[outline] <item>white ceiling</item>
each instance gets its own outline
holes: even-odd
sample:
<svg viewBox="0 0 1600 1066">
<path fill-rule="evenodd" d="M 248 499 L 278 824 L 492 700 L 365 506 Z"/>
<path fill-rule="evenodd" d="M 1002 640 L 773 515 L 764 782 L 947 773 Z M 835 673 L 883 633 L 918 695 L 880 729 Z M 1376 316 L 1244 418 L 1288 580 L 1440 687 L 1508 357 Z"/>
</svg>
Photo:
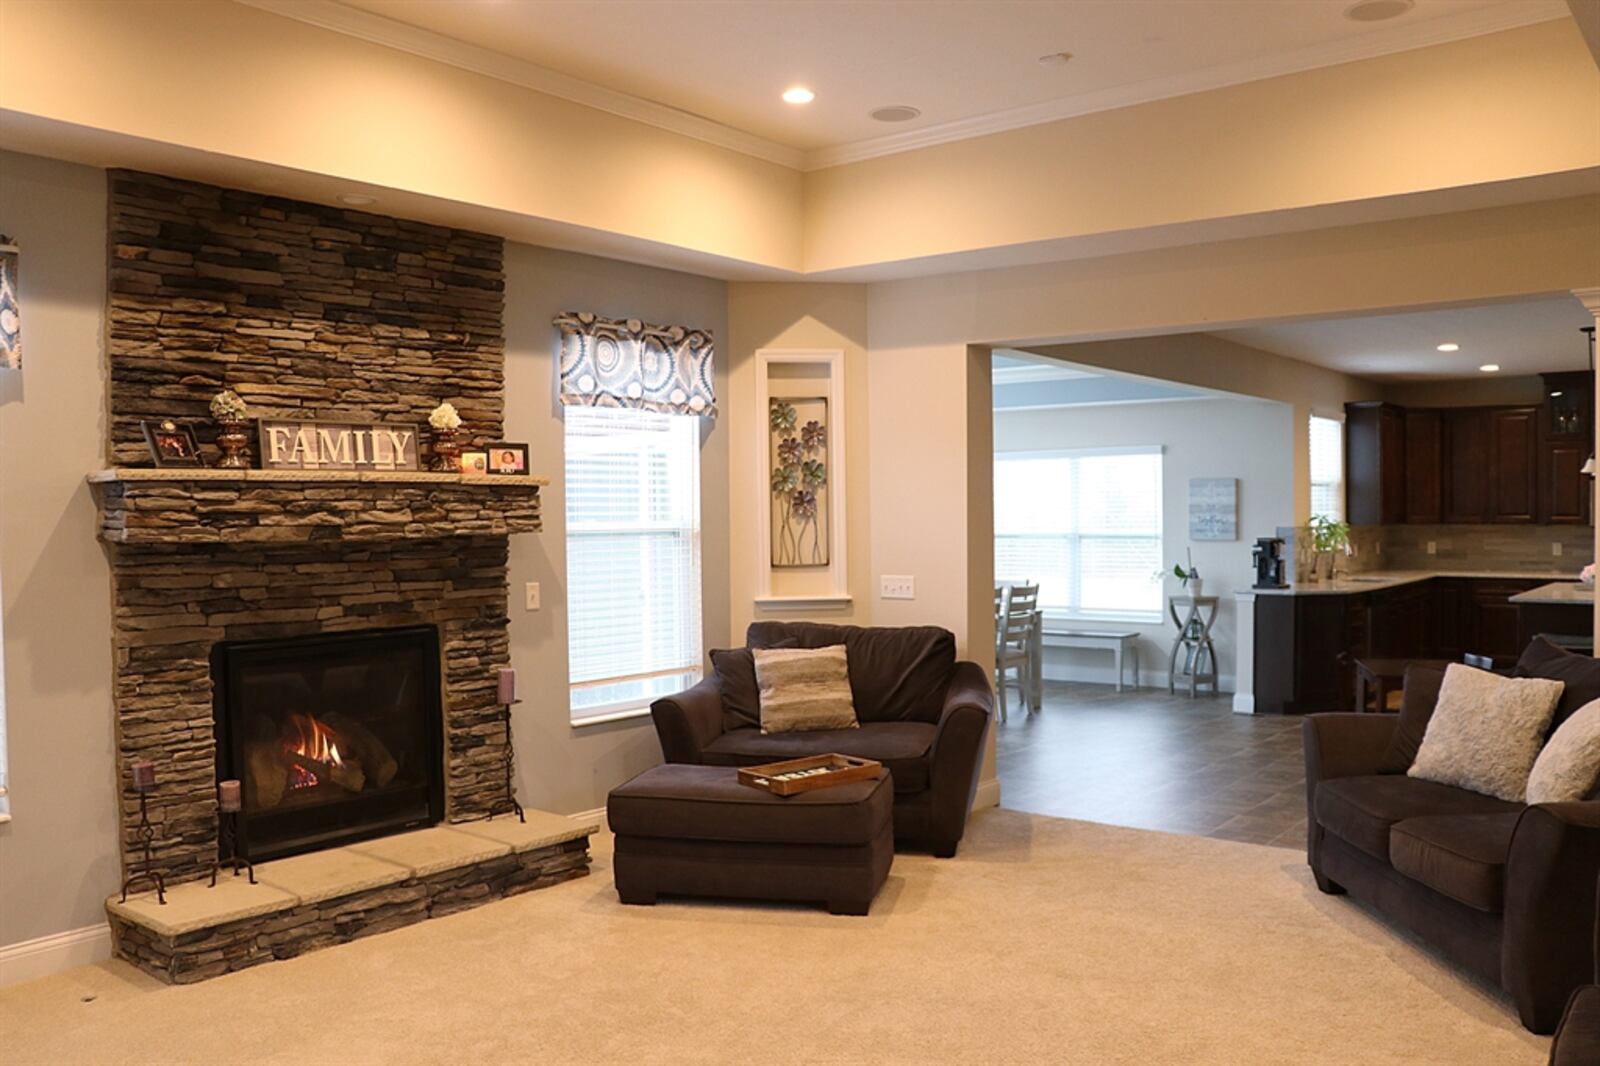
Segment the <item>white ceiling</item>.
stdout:
<svg viewBox="0 0 1600 1066">
<path fill-rule="evenodd" d="M 538 72 L 553 72 L 552 91 L 565 94 L 577 81 L 753 136 L 813 167 L 898 149 L 1421 46 L 1568 15 L 1561 0 L 1417 0 L 1413 10 L 1391 21 L 1362 23 L 1343 17 L 1351 0 L 859 0 L 341 0 L 242 0 L 270 10 L 438 56 L 450 55 L 450 41 L 525 65 L 519 75 L 487 61 L 485 71 L 538 85 Z M 892 126 L 872 120 L 867 111 L 891 103 L 920 107 L 921 118 Z M 802 83 L 817 92 L 815 103 L 797 108 L 779 100 L 783 88 Z M 1063 50 L 1075 55 L 1065 66 L 1040 65 L 1038 56 Z M 472 66 L 469 54 L 451 60 Z"/>
<path fill-rule="evenodd" d="M 1366 378 L 1392 381 L 1479 377 L 1481 364 L 1499 364 L 1503 376 L 1587 368 L 1587 343 L 1579 328 L 1595 322 L 1575 296 L 1560 296 L 1546 299 L 1397 314 L 1331 319 L 1216 332 L 1224 339 Z M 1436 350 L 1440 343 L 1457 343 L 1460 351 L 1445 354 Z"/>
</svg>

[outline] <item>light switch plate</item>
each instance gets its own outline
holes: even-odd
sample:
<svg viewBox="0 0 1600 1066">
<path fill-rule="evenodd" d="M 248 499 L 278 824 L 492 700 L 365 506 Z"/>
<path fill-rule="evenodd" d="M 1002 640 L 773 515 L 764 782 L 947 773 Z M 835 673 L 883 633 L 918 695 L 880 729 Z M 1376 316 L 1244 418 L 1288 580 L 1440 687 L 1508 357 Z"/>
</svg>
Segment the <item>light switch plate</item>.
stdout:
<svg viewBox="0 0 1600 1066">
<path fill-rule="evenodd" d="M 915 599 L 915 580 L 913 576 L 907 575 L 881 575 L 880 580 L 881 585 L 880 594 L 882 599 L 889 599 L 910 600 Z"/>
<path fill-rule="evenodd" d="M 1551 543 L 1551 551 L 1552 557 L 1560 557 L 1563 553 L 1563 547 L 1560 541 Z"/>
<path fill-rule="evenodd" d="M 1436 542 L 1432 541 L 1428 541 L 1426 544 L 1426 553 L 1431 556 L 1436 554 Z"/>
<path fill-rule="evenodd" d="M 540 609 L 541 599 L 540 583 L 536 582 L 526 582 L 525 587 L 525 610 L 530 611 L 536 611 Z"/>
</svg>

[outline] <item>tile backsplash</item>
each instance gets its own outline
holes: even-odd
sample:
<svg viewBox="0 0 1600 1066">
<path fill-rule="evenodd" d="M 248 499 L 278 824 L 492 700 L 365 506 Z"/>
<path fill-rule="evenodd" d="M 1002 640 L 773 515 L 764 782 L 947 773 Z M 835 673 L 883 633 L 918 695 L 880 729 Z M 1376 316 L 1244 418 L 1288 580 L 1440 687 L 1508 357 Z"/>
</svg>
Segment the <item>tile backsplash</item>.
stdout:
<svg viewBox="0 0 1600 1066">
<path fill-rule="evenodd" d="M 1594 559 L 1594 530 L 1586 525 L 1536 526 L 1526 525 L 1407 525 L 1353 527 L 1351 537 L 1356 555 L 1341 563 L 1340 569 L 1352 571 L 1454 569 L 1495 571 L 1568 572 L 1575 574 Z M 1553 545 L 1559 545 L 1560 555 L 1554 554 Z M 1427 551 L 1431 542 L 1435 551 Z"/>
</svg>

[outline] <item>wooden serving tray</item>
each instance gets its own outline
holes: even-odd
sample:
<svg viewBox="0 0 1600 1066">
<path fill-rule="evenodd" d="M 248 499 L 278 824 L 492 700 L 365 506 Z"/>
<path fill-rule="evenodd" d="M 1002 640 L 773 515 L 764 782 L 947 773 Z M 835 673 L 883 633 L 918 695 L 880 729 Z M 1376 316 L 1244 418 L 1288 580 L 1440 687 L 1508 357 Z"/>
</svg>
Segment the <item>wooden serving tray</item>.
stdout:
<svg viewBox="0 0 1600 1066">
<path fill-rule="evenodd" d="M 873 760 L 836 754 L 826 754 L 738 769 L 738 780 L 742 784 L 780 796 L 786 796 L 863 780 L 871 780 L 881 777 L 883 770 L 882 764 Z"/>
</svg>

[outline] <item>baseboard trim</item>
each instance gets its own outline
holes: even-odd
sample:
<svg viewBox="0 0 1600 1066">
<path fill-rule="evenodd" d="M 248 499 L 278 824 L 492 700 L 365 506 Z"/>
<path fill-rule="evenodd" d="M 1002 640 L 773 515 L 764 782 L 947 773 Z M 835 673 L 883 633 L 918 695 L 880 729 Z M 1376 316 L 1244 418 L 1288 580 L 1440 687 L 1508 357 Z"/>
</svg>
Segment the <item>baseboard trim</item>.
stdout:
<svg viewBox="0 0 1600 1066">
<path fill-rule="evenodd" d="M 1239 714 L 1255 714 L 1255 699 L 1252 693 L 1235 693 L 1232 702 L 1232 711 Z"/>
<path fill-rule="evenodd" d="M 82 965 L 91 964 L 109 959 L 113 953 L 109 925 L 101 923 L 0 947 L 0 987 L 48 976 Z"/>
<path fill-rule="evenodd" d="M 975 810 L 999 806 L 1001 790 L 998 778 L 982 779 L 977 788 L 973 805 Z"/>
<path fill-rule="evenodd" d="M 609 832 L 609 827 L 607 819 L 607 810 L 604 806 L 596 809 L 574 813 L 568 816 L 571 820 L 579 822 L 597 822 L 602 832 Z"/>
</svg>

